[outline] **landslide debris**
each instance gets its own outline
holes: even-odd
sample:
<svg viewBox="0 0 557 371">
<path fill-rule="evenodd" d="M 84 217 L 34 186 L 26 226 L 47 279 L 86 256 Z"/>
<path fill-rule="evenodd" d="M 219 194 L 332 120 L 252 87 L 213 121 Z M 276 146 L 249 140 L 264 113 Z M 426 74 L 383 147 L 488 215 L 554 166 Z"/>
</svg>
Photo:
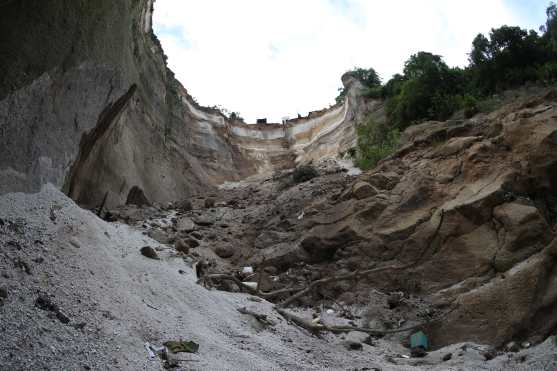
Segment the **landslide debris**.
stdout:
<svg viewBox="0 0 557 371">
<path fill-rule="evenodd" d="M 314 163 L 318 176 L 300 183 L 287 181 L 292 171 L 226 185 L 214 194 L 191 198 L 192 210 L 183 211 L 174 204 L 157 210 L 125 207 L 110 213 L 130 222 L 148 234 L 161 231 L 169 241 L 188 239 L 198 244 L 181 250 L 186 261 L 205 261 L 209 273 L 240 273 L 245 266 L 254 267 L 254 275 L 238 279 L 252 282 L 265 292 L 307 286 L 323 278 L 390 266 L 400 266 L 406 269 L 362 276 L 321 285 L 289 304 L 319 312 L 331 307 L 362 325 L 385 330 L 423 322 L 454 307 L 443 320 L 423 326 L 435 348 L 464 341 L 473 341 L 499 347 L 511 340 L 539 343 L 556 331 L 557 323 L 551 314 L 557 304 L 555 258 L 555 204 L 552 196 L 556 188 L 557 110 L 553 92 L 541 90 L 535 95 L 520 99 L 488 115 L 479 115 L 468 120 L 424 123 L 419 130 L 411 128 L 405 133 L 406 145 L 375 169 L 359 176 L 352 176 L 334 160 Z M 221 290 L 240 291 L 240 287 L 230 280 L 212 283 Z M 269 299 L 279 304 L 292 294 L 287 292 Z M 178 222 L 187 224 L 187 229 L 177 228 Z M 402 342 L 404 337 L 391 336 Z"/>
</svg>

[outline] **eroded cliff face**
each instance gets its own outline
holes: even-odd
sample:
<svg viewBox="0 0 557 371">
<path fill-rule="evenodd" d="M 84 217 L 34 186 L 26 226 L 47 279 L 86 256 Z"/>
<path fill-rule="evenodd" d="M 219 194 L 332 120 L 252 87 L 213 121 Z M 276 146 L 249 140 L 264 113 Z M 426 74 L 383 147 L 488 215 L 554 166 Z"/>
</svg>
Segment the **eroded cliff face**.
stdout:
<svg viewBox="0 0 557 371">
<path fill-rule="evenodd" d="M 345 79 L 352 91 L 346 103 L 282 125 L 248 125 L 230 121 L 219 112 L 198 106 L 165 66 L 165 56 L 151 28 L 153 0 L 40 2 L 25 0 L 1 4 L 0 27 L 1 40 L 0 67 L 3 72 L 0 82 L 0 193 L 16 191 L 34 192 L 48 181 L 61 188 L 80 204 L 91 207 L 99 205 L 106 194 L 108 205 L 123 204 L 131 187 L 138 186 L 153 203 L 181 199 L 229 180 L 237 180 L 253 174 L 287 168 L 328 155 L 335 155 L 353 146 L 355 140 L 354 119 L 364 106 L 357 93 L 361 87 L 357 81 Z"/>
</svg>

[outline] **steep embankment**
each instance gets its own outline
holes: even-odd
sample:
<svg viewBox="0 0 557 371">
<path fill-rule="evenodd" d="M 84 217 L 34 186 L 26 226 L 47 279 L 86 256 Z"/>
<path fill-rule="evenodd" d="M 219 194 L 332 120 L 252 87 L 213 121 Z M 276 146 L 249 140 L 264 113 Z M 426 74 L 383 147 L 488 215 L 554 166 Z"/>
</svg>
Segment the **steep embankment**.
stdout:
<svg viewBox="0 0 557 371">
<path fill-rule="evenodd" d="M 291 167 L 323 155 L 333 155 L 352 146 L 355 139 L 353 119 L 365 105 L 357 103 L 357 94 L 351 94 L 345 105 L 337 106 L 284 125 L 252 126 L 230 121 L 219 112 L 198 106 L 165 66 L 165 56 L 151 28 L 153 1 L 72 1 L 42 2 L 23 0 L 0 2 L 0 68 L 3 72 L 0 81 L 0 193 L 15 191 L 37 191 L 41 185 L 50 182 L 63 189 L 74 199 L 85 206 L 98 206 L 108 191 L 108 205 L 122 204 L 133 186 L 140 187 L 151 201 L 162 202 L 180 199 L 228 180 L 237 180 L 259 172 Z M 345 79 L 345 83 L 358 91 L 358 81 Z"/>
</svg>

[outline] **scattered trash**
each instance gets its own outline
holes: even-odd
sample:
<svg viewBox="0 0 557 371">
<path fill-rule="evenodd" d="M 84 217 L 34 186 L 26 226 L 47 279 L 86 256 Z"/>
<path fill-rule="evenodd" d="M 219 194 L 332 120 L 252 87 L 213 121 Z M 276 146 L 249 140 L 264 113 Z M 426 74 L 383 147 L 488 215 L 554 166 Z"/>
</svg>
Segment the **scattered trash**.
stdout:
<svg viewBox="0 0 557 371">
<path fill-rule="evenodd" d="M 321 321 L 321 317 L 318 316 L 316 317 L 312 320 L 312 324 L 319 324 Z"/>
<path fill-rule="evenodd" d="M 174 353 L 179 353 L 183 352 L 188 353 L 196 353 L 199 349 L 199 344 L 196 343 L 192 341 L 168 341 L 162 344 L 171 352 Z"/>
<path fill-rule="evenodd" d="M 526 349 L 529 348 L 530 348 L 531 344 L 530 342 L 522 342 L 521 345 L 521 347 Z"/>
<path fill-rule="evenodd" d="M 411 357 L 407 355 L 400 355 L 401 358 L 408 359 Z"/>
<path fill-rule="evenodd" d="M 253 267 L 249 266 L 245 266 L 247 267 L 243 267 L 242 272 L 242 274 L 247 275 L 253 274 L 254 272 L 254 271 Z"/>
<path fill-rule="evenodd" d="M 412 335 L 410 339 L 411 351 L 411 356 L 414 357 L 419 358 L 423 357 L 427 355 L 427 351 L 429 348 L 429 342 L 427 337 L 422 331 L 418 331 Z"/>
<path fill-rule="evenodd" d="M 304 217 L 304 211 L 300 212 L 302 213 L 297 217 L 298 220 L 302 220 Z"/>
<path fill-rule="evenodd" d="M 257 282 L 242 282 L 243 285 L 252 289 L 256 290 L 257 288 Z"/>
<path fill-rule="evenodd" d="M 327 309 L 326 312 L 328 314 L 333 314 L 336 312 L 332 309 Z"/>
<path fill-rule="evenodd" d="M 149 342 L 146 342 L 145 345 L 145 347 L 148 353 L 148 355 L 150 359 L 153 359 L 157 356 L 151 347 L 151 346 Z"/>
</svg>

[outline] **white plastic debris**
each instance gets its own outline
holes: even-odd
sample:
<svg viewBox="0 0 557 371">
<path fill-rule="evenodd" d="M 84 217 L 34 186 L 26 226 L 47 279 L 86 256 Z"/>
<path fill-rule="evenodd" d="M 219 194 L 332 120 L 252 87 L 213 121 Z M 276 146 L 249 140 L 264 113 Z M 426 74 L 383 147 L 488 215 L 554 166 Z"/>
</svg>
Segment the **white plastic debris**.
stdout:
<svg viewBox="0 0 557 371">
<path fill-rule="evenodd" d="M 257 282 L 242 282 L 243 285 L 247 287 L 251 288 L 255 290 L 257 289 Z"/>
<path fill-rule="evenodd" d="M 312 324 L 319 324 L 321 322 L 321 318 L 319 317 L 317 317 L 312 320 Z"/>
<path fill-rule="evenodd" d="M 254 272 L 254 271 L 253 267 L 249 266 L 245 266 L 247 267 L 243 267 L 242 272 L 242 274 L 246 275 L 253 274 Z"/>
<path fill-rule="evenodd" d="M 148 353 L 148 355 L 150 359 L 154 359 L 156 356 L 152 349 L 151 343 L 147 342 L 145 344 L 145 347 Z"/>
<path fill-rule="evenodd" d="M 335 313 L 333 309 L 327 309 L 326 312 L 328 314 L 334 314 Z"/>
<path fill-rule="evenodd" d="M 303 209 L 301 213 L 297 218 L 298 220 L 302 220 L 304 216 L 304 212 Z"/>
<path fill-rule="evenodd" d="M 405 359 L 409 359 L 411 357 L 407 355 L 401 355 L 401 357 Z"/>
</svg>

